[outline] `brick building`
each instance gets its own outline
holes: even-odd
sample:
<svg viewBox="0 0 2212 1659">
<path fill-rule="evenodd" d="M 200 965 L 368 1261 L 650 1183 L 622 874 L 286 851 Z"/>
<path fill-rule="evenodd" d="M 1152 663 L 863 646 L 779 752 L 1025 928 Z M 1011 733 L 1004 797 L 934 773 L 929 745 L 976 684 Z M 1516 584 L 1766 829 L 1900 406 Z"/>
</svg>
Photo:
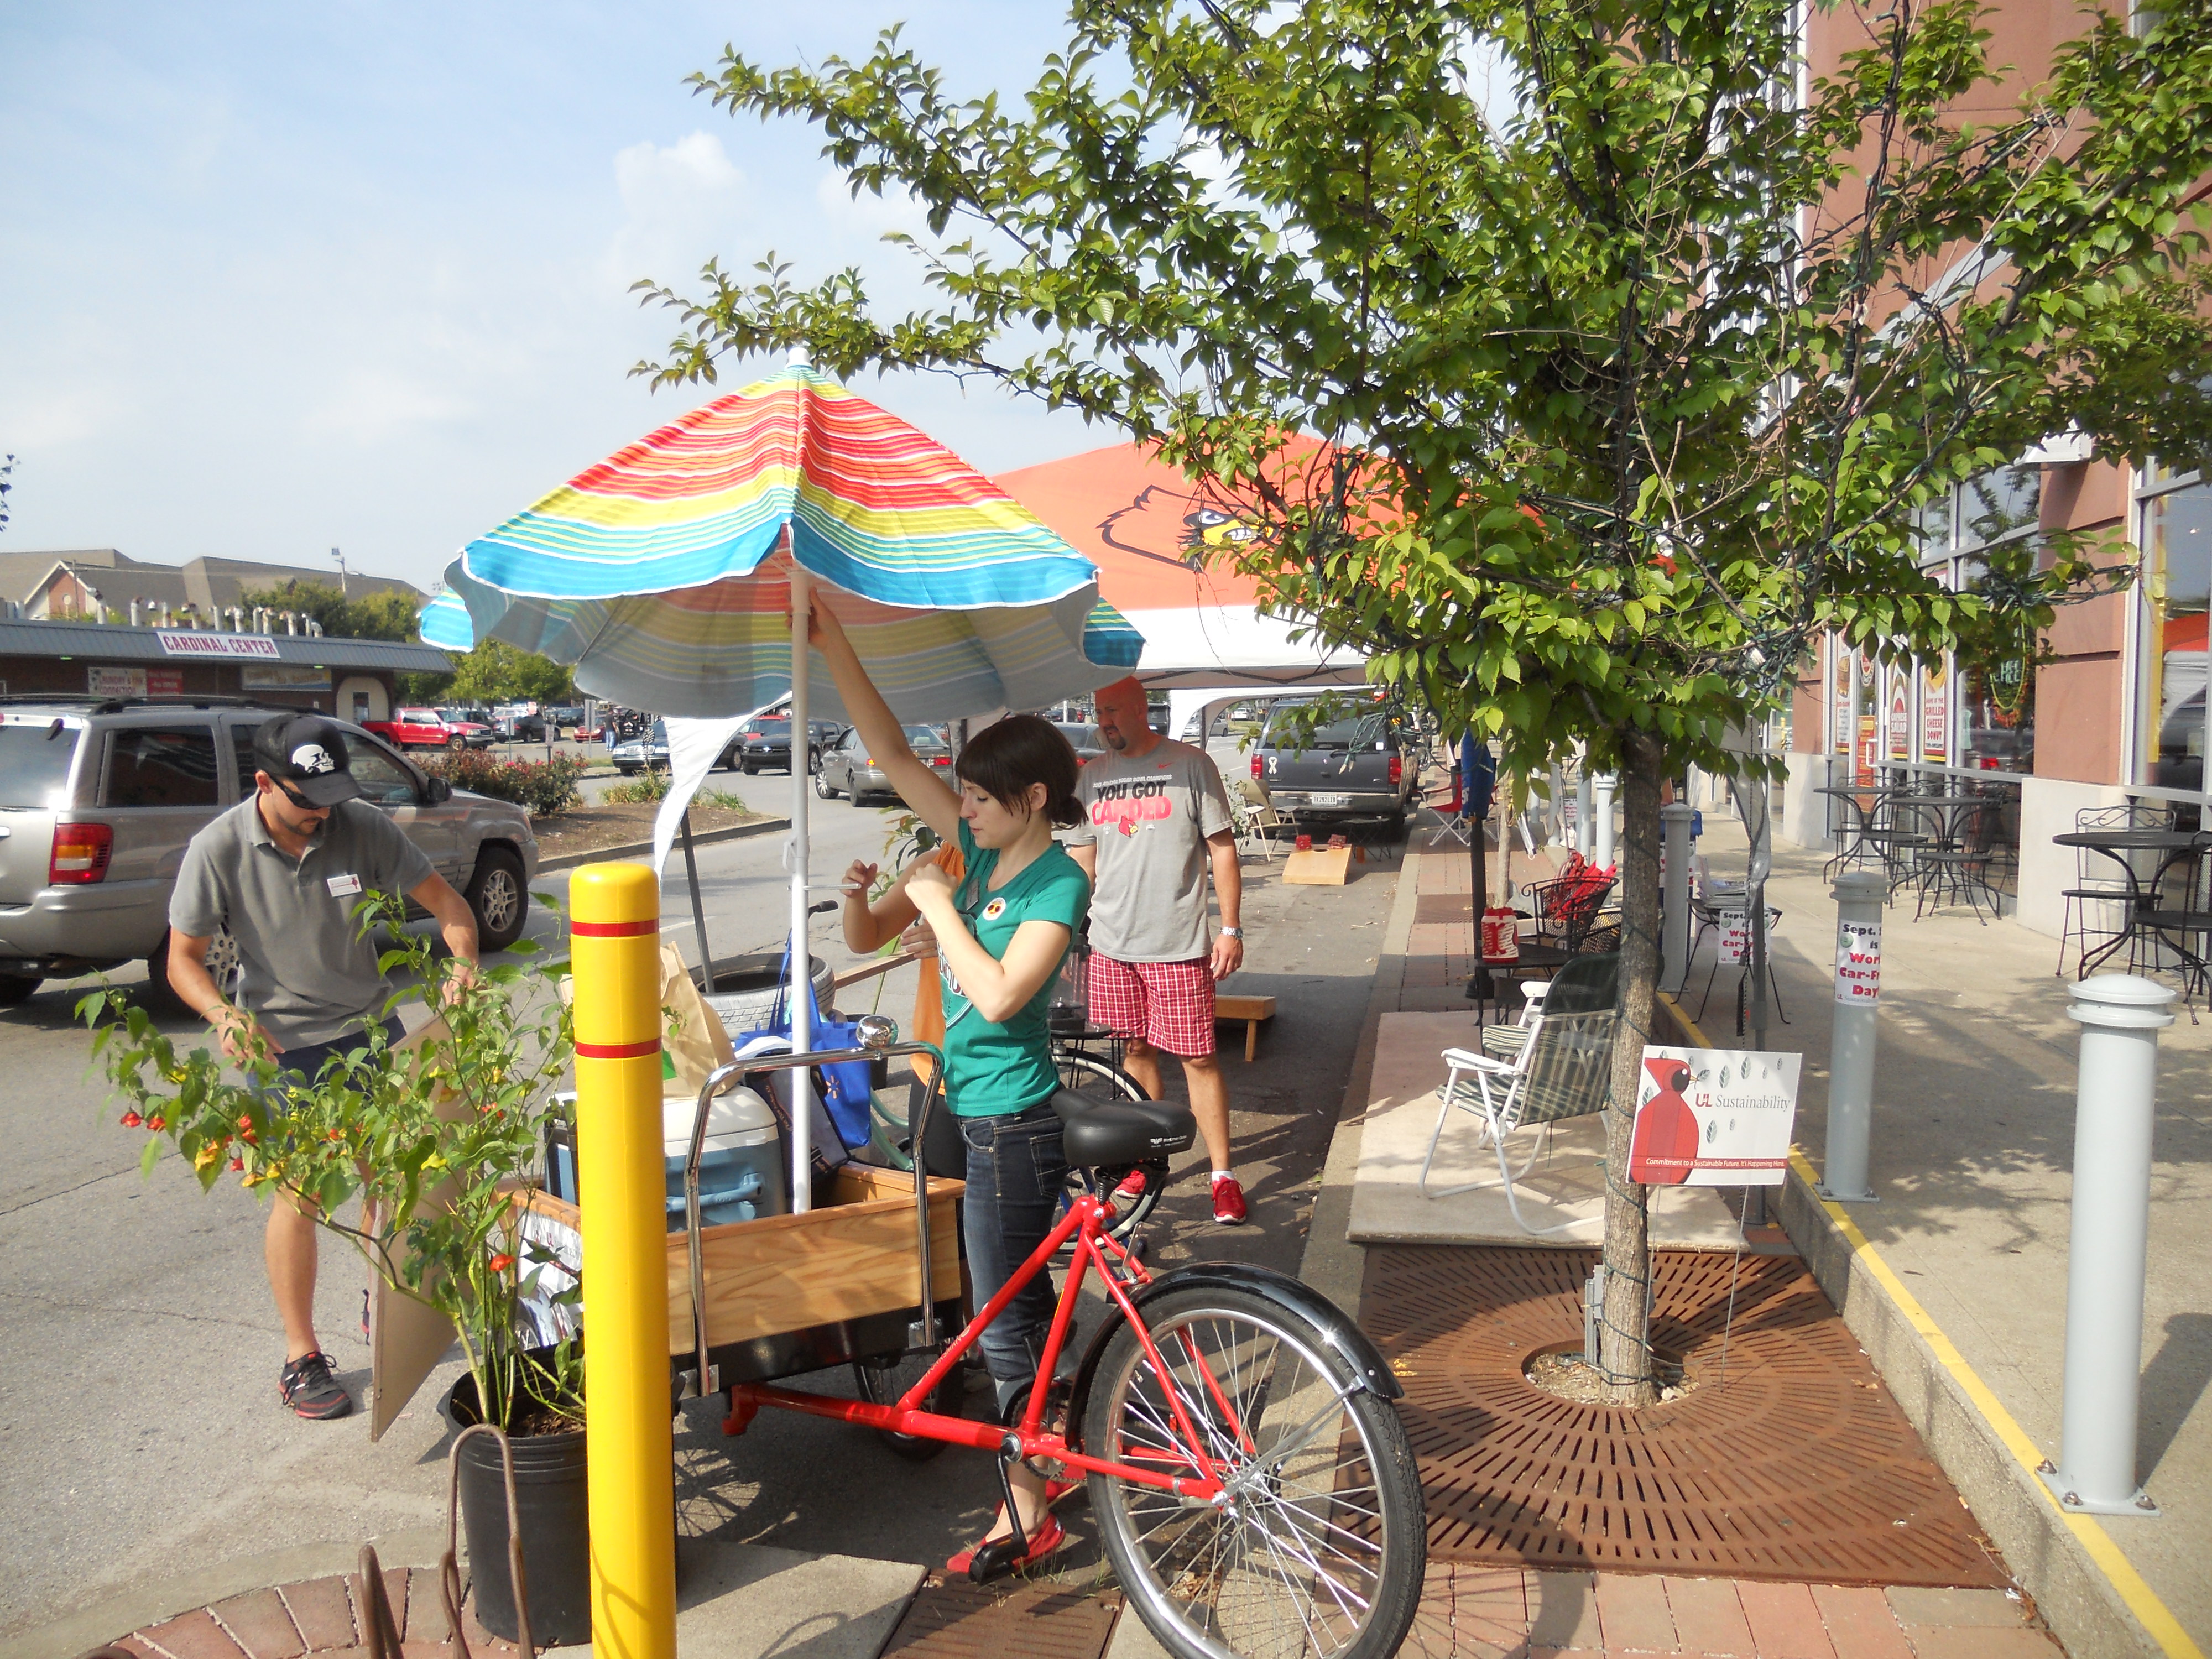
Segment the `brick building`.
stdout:
<svg viewBox="0 0 2212 1659">
<path fill-rule="evenodd" d="M 74 696 L 227 696 L 310 708 L 356 720 L 386 719 L 395 701 L 395 676 L 403 672 L 451 672 L 453 663 L 443 651 L 421 643 L 155 628 L 70 621 L 0 620 L 0 695 L 65 693 Z"/>
<path fill-rule="evenodd" d="M 2136 799 L 2168 803 L 2183 827 L 2197 827 L 2205 807 L 2207 611 L 2212 588 L 2212 480 L 2095 455 L 2079 436 L 2066 434 L 1960 487 L 1925 512 L 1918 529 L 1927 568 L 1956 587 L 1972 581 L 1990 546 L 2051 529 L 2119 530 L 2140 562 L 2140 579 L 2125 590 L 2062 609 L 2047 640 L 2056 659 L 2039 666 L 1926 662 L 1905 670 L 1882 668 L 1827 641 L 1795 697 L 1784 837 L 1809 847 L 1832 845 L 1829 801 L 1813 792 L 1828 782 L 1892 766 L 1917 776 L 1991 786 L 2008 800 L 2006 834 L 2018 865 L 2004 873 L 2023 923 L 2055 936 L 2062 925 L 2062 890 L 2074 884 L 2074 854 L 2051 846 L 2051 836 L 2074 829 L 2078 811 Z M 2056 47 L 2081 30 L 2071 0 L 2002 0 L 1986 16 L 1991 63 L 2014 67 L 1967 114 L 1987 120 L 2014 107 L 2021 90 L 2048 73 Z M 1850 9 L 1809 9 L 1807 57 L 1812 75 L 1827 74 L 1852 46 Z"/>
</svg>

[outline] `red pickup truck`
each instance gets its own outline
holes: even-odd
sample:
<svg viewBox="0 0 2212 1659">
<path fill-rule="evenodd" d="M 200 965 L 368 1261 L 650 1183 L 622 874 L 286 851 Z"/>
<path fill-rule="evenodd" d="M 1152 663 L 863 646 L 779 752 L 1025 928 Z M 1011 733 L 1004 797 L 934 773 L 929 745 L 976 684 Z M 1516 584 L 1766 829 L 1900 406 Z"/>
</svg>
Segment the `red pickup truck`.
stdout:
<svg viewBox="0 0 2212 1659">
<path fill-rule="evenodd" d="M 494 736 L 488 727 L 472 723 L 448 721 L 433 708 L 399 708 L 390 720 L 362 722 L 363 728 L 403 748 L 438 748 L 458 751 L 466 748 L 484 746 Z"/>
</svg>

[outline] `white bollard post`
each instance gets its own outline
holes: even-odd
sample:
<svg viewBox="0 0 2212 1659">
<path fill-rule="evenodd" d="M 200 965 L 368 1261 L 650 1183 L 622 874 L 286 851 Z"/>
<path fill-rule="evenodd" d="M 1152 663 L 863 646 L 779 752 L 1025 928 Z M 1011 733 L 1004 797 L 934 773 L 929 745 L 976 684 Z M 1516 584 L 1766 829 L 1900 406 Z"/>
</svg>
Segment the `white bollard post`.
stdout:
<svg viewBox="0 0 2212 1659">
<path fill-rule="evenodd" d="M 2079 984 L 2068 1015 L 2081 1024 L 2072 1189 L 2060 1466 L 2045 1462 L 2039 1472 L 2064 1509 L 2074 1512 L 2149 1516 L 2160 1513 L 2136 1476 L 2142 1334 L 2154 1106 L 2157 1031 L 2173 1023 L 2173 990 L 2130 975 L 2098 975 Z"/>
<path fill-rule="evenodd" d="M 1600 774 L 1594 780 L 1592 861 L 1602 868 L 1615 865 L 1613 809 L 1618 775 Z"/>
<path fill-rule="evenodd" d="M 1696 809 L 1681 801 L 1662 807 L 1663 856 L 1662 933 L 1662 957 L 1661 987 L 1671 994 L 1678 994 L 1686 975 L 1690 941 L 1692 938 L 1689 894 L 1691 829 Z"/>
<path fill-rule="evenodd" d="M 1594 845 L 1592 828 L 1593 803 L 1591 775 L 1586 764 L 1578 768 L 1576 792 L 1576 823 L 1574 849 L 1587 860 L 1591 855 Z"/>
<path fill-rule="evenodd" d="M 1849 870 L 1838 873 L 1832 889 L 1838 908 L 1835 986 L 1823 1183 L 1816 1189 L 1822 1197 L 1842 1202 L 1873 1201 L 1876 1197 L 1869 1185 L 1869 1146 L 1880 980 L 1881 918 L 1887 898 L 1886 879 L 1880 872 Z"/>
</svg>

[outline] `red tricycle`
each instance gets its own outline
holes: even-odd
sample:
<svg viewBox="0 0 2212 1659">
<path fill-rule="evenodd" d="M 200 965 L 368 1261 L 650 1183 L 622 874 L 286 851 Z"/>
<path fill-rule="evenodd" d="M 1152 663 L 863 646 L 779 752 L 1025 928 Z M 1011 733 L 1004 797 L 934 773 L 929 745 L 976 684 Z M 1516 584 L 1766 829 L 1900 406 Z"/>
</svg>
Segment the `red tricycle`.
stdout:
<svg viewBox="0 0 2212 1659">
<path fill-rule="evenodd" d="M 1410 1629 L 1425 1573 L 1426 1524 L 1415 1461 L 1394 1403 L 1402 1392 L 1377 1348 L 1334 1304 L 1297 1279 L 1246 1263 L 1196 1263 L 1155 1276 L 1111 1233 L 1114 1188 L 1128 1170 L 1188 1147 L 1195 1126 L 1182 1108 L 1063 1092 L 1056 1097 L 1067 1163 L 1083 1179 L 1060 1221 L 1008 1283 L 947 1342 L 939 1335 L 961 1306 L 951 1205 L 961 1183 L 883 1169 L 847 1173 L 851 1200 L 801 1214 L 702 1229 L 697 1200 L 700 1133 L 687 1165 L 683 1297 L 690 1389 L 729 1391 L 728 1432 L 740 1432 L 764 1405 L 872 1427 L 910 1457 L 960 1444 L 994 1454 L 1011 1513 L 1010 1470 L 1022 1459 L 1050 1479 L 1084 1479 L 1110 1562 L 1133 1607 L 1157 1638 L 1180 1659 L 1388 1659 Z M 1003 1425 L 939 1411 L 953 1370 L 1015 1293 L 1072 1246 L 1064 1283 L 1033 1382 Z M 908 1129 L 918 1155 L 941 1086 L 943 1056 L 928 1043 L 897 1042 L 890 1021 L 864 1021 L 863 1049 L 757 1059 L 716 1070 L 701 1091 L 702 1103 L 750 1072 L 921 1054 L 934 1061 Z M 913 1248 L 884 1306 L 856 1313 L 854 1283 L 882 1273 L 881 1223 L 913 1193 Z M 839 1316 L 771 1334 L 725 1312 L 801 1285 L 815 1311 Z M 1066 1387 L 1051 1385 L 1074 1331 L 1079 1295 L 1096 1272 L 1109 1307 Z M 775 1378 L 838 1363 L 853 1364 L 861 1399 L 839 1398 L 774 1385 Z M 991 1577 L 1025 1548 L 1019 1538 L 975 1551 L 974 1575 Z M 716 1283 L 718 1259 L 757 1293 L 748 1299 Z M 864 1218 L 872 1243 L 854 1246 Z"/>
</svg>

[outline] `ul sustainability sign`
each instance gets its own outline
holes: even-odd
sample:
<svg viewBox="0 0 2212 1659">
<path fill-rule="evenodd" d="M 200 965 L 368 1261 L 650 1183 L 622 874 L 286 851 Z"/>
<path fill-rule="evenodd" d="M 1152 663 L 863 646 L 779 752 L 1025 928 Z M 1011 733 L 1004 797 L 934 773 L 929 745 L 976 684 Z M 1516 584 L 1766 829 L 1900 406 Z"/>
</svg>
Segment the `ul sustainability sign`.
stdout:
<svg viewBox="0 0 2212 1659">
<path fill-rule="evenodd" d="M 1782 1184 L 1790 1154 L 1802 1056 L 1796 1053 L 1645 1047 L 1629 1169 L 1630 1179 L 1640 1184 L 1738 1187 Z"/>
</svg>

